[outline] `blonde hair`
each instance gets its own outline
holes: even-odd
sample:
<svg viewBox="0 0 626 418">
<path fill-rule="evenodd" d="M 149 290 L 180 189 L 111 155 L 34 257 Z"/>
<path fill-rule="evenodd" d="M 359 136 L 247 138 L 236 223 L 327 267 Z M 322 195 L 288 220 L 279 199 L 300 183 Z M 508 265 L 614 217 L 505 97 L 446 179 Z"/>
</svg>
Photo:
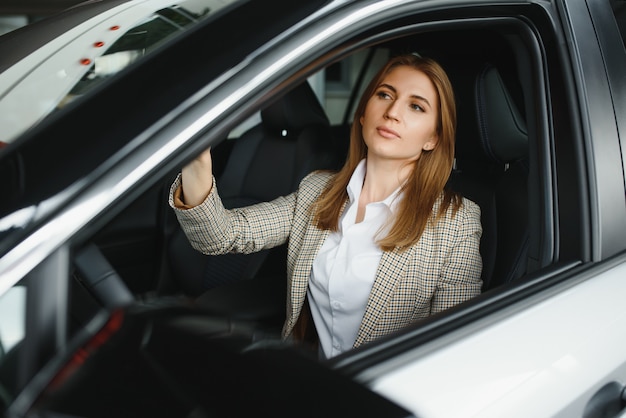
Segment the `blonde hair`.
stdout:
<svg viewBox="0 0 626 418">
<path fill-rule="evenodd" d="M 435 60 L 410 54 L 393 57 L 375 76 L 365 90 L 356 109 L 351 129 L 348 157 L 344 165 L 336 174 L 316 202 L 314 208 L 314 222 L 318 228 L 338 231 L 339 220 L 344 203 L 348 197 L 346 188 L 353 173 L 360 161 L 366 157 L 367 149 L 359 120 L 364 114 L 366 105 L 386 75 L 399 66 L 407 66 L 426 74 L 433 84 L 439 99 L 438 117 L 436 131 L 438 139 L 433 149 L 428 151 L 424 150 L 416 161 L 409 177 L 402 187 L 403 198 L 398 207 L 397 215 L 394 219 L 388 234 L 376 241 L 384 252 L 396 248 L 406 248 L 416 243 L 421 236 L 429 221 L 436 222 L 448 209 L 451 205 L 454 211 L 458 210 L 462 202 L 460 196 L 445 187 L 453 167 L 456 123 L 456 108 L 452 86 L 443 68 Z M 433 206 L 441 196 L 441 204 L 437 213 L 433 216 Z"/>
</svg>

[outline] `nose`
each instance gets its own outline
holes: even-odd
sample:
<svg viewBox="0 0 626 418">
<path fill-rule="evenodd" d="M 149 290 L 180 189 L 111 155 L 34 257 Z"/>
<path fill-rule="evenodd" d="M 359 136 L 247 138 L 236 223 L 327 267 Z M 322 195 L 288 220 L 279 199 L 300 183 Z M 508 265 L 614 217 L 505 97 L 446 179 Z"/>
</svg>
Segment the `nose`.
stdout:
<svg viewBox="0 0 626 418">
<path fill-rule="evenodd" d="M 391 101 L 387 107 L 385 112 L 384 115 L 385 119 L 389 119 L 398 120 L 399 118 L 399 111 L 397 101 Z"/>
</svg>

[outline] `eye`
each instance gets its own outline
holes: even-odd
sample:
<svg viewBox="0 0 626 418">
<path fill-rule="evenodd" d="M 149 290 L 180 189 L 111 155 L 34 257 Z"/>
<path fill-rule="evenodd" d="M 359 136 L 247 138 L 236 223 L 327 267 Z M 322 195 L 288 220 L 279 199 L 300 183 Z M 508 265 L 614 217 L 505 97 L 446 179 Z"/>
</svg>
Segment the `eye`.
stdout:
<svg viewBox="0 0 626 418">
<path fill-rule="evenodd" d="M 411 109 L 418 111 L 423 112 L 425 111 L 424 107 L 419 104 L 415 103 L 413 103 L 410 105 Z"/>
<path fill-rule="evenodd" d="M 391 96 L 388 92 L 381 90 L 380 90 L 376 92 L 376 96 L 379 98 L 384 99 L 390 99 L 391 97 Z"/>
</svg>

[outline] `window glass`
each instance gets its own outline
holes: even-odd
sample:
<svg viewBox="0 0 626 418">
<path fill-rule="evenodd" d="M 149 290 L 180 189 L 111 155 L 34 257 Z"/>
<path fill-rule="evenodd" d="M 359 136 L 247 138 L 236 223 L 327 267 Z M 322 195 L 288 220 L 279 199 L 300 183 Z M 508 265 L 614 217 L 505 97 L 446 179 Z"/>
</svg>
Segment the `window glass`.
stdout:
<svg viewBox="0 0 626 418">
<path fill-rule="evenodd" d="M 182 28 L 192 23 L 196 20 L 199 19 L 210 10 L 206 9 L 200 13 L 196 13 L 190 12 L 185 9 L 176 6 L 158 11 L 157 14 L 168 20 L 172 23 Z"/>
<path fill-rule="evenodd" d="M 75 98 L 87 92 L 100 82 L 118 72 L 149 52 L 175 34 L 203 18 L 209 13 L 210 9 L 205 7 L 200 13 L 188 11 L 181 7 L 177 6 L 163 9 L 158 11 L 143 22 L 127 32 L 120 38 L 102 55 L 96 58 L 89 70 L 59 104 L 59 108 L 68 103 Z"/>
<path fill-rule="evenodd" d="M 17 136 L 67 104 L 152 51 L 158 46 L 229 5 L 237 0 L 181 0 L 163 7 L 167 2 L 161 1 L 152 6 L 129 6 L 114 13 L 110 10 L 106 10 L 96 17 L 89 15 L 77 24 L 69 27 L 62 35 L 46 35 L 46 31 L 34 27 L 32 37 L 43 38 L 33 51 L 15 62 L 6 62 L 7 68 L 0 72 L 0 117 L 0 147 L 14 141 Z"/>
</svg>

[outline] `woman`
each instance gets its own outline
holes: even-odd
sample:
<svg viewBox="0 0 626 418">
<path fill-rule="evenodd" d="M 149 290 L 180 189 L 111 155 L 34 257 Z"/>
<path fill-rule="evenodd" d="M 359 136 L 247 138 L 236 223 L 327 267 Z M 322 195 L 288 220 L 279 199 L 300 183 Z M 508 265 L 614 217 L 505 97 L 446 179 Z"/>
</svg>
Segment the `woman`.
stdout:
<svg viewBox="0 0 626 418">
<path fill-rule="evenodd" d="M 392 58 L 376 75 L 365 91 L 356 110 L 351 132 L 349 155 L 344 166 L 338 173 L 314 172 L 304 179 L 295 193 L 272 201 L 234 210 L 226 210 L 220 202 L 212 174 L 210 150 L 205 152 L 185 167 L 171 189 L 170 204 L 193 247 L 206 254 L 249 253 L 288 242 L 288 280 L 287 315 L 283 330 L 283 338 L 311 339 L 318 343 L 324 356 L 330 357 L 378 338 L 480 294 L 482 261 L 479 252 L 481 230 L 479 206 L 444 188 L 453 164 L 456 114 L 452 87 L 444 71 L 435 61 L 410 54 Z"/>
</svg>

